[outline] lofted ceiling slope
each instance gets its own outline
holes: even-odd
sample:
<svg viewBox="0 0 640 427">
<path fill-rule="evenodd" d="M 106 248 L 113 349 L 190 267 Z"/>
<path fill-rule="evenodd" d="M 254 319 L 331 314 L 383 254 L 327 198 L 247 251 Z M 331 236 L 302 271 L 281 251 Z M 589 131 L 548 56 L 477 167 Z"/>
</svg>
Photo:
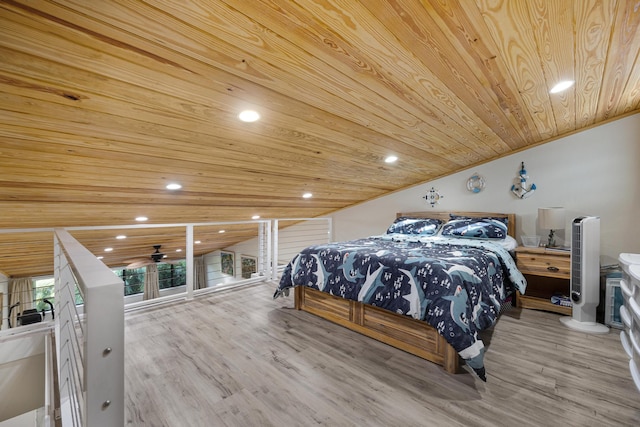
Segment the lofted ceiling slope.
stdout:
<svg viewBox="0 0 640 427">
<path fill-rule="evenodd" d="M 249 0 L 156 0 L 152 1 L 2 0 L 0 10 L 0 229 L 131 224 L 141 214 L 154 224 L 247 220 L 254 214 L 265 218 L 318 216 L 419 183 L 440 177 L 640 110 L 640 8 L 636 0 L 511 0 Z M 46 235 L 0 234 L 0 272 L 13 276 L 51 273 L 51 238 Z M 81 242 L 97 249 L 112 233 L 82 233 Z M 234 243 L 212 238 L 197 249 L 196 255 Z M 239 122 L 238 113 L 249 107 L 263 116 L 255 123 Z M 548 89 L 565 78 L 576 82 L 568 91 L 552 95 Z M 155 242 L 150 237 L 141 244 L 120 250 L 130 256 Z M 168 182 L 179 182 L 184 187 L 175 193 L 164 189 Z M 125 259 L 114 254 L 106 263 L 121 266 Z M 399 156 L 395 165 L 383 162 L 387 155 Z M 170 246 L 174 234 L 167 232 L 163 242 Z M 314 193 L 310 200 L 300 197 L 306 192 Z"/>
</svg>

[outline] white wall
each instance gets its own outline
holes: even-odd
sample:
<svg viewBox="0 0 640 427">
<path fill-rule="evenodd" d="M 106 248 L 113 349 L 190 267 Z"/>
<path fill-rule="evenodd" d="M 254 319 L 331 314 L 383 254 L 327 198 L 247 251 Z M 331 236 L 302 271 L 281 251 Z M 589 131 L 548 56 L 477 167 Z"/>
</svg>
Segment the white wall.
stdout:
<svg viewBox="0 0 640 427">
<path fill-rule="evenodd" d="M 257 261 L 259 254 L 259 249 L 258 238 L 254 238 L 247 241 L 241 242 L 237 244 L 225 248 L 225 251 L 229 251 L 234 253 L 234 275 L 236 279 L 242 279 L 242 256 L 250 256 L 256 258 L 256 265 L 258 268 Z"/>
<path fill-rule="evenodd" d="M 23 336 L 11 337 L 5 334 L 0 345 L 0 422 L 44 406 L 45 384 L 45 332 Z"/>
<path fill-rule="evenodd" d="M 548 232 L 537 227 L 537 207 L 564 206 L 567 214 L 565 231 L 558 231 L 558 244 L 570 241 L 571 221 L 578 216 L 592 215 L 601 217 L 601 251 L 603 264 L 615 263 L 620 252 L 640 253 L 640 113 L 536 147 L 436 180 L 419 185 L 333 213 L 334 241 L 342 241 L 383 233 L 398 212 L 419 211 L 487 211 L 517 214 L 517 236 L 537 234 L 546 237 Z M 518 199 L 509 191 L 523 160 L 529 176 L 527 183 L 534 182 L 539 189 L 528 199 Z M 481 193 L 473 194 L 466 189 L 467 179 L 475 172 L 483 175 L 487 186 Z M 433 209 L 423 198 L 433 185 L 444 197 Z M 401 158 L 396 167 L 403 167 Z"/>
<path fill-rule="evenodd" d="M 40 408 L 37 410 L 33 410 L 17 416 L 8 420 L 0 422 L 0 427 L 17 427 L 34 426 L 39 425 L 37 421 L 41 418 L 40 413 L 44 408 Z"/>
<path fill-rule="evenodd" d="M 279 225 L 277 244 L 277 264 L 281 266 L 285 265 L 300 251 L 310 245 L 325 244 L 331 241 L 331 219 L 326 217 L 298 221 L 294 219 L 280 220 Z M 242 279 L 242 256 L 256 257 L 257 273 L 268 274 L 270 260 L 266 260 L 269 242 L 264 239 L 261 257 L 260 239 L 256 237 L 225 248 L 224 250 L 234 253 L 234 277 L 221 273 L 220 251 L 215 251 L 204 255 L 207 272 L 207 287 L 225 284 Z M 265 221 L 265 226 L 272 227 L 271 223 Z M 275 240 L 275 231 L 271 237 Z M 294 225 L 287 225 L 294 221 Z"/>
<path fill-rule="evenodd" d="M 204 255 L 204 257 L 206 268 L 207 287 L 212 287 L 233 282 L 238 271 L 238 263 L 237 256 L 234 252 L 234 276 L 228 275 L 221 272 L 221 251 L 216 251 Z"/>
</svg>

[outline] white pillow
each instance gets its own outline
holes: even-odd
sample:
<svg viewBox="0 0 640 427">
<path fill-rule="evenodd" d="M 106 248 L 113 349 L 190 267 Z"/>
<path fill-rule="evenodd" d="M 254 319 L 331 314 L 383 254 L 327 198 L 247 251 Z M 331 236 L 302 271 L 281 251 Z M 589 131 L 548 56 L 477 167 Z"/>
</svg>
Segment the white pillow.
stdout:
<svg viewBox="0 0 640 427">
<path fill-rule="evenodd" d="M 518 244 L 516 239 L 509 235 L 507 235 L 504 239 L 497 241 L 494 240 L 494 242 L 499 243 L 508 251 L 511 251 L 518 247 Z"/>
</svg>

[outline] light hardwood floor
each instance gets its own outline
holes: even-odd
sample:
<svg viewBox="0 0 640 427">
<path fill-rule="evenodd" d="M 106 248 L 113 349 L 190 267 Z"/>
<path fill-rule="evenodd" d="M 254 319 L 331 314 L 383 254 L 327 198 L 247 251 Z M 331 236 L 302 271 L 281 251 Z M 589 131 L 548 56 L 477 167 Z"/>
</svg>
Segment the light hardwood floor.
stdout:
<svg viewBox="0 0 640 427">
<path fill-rule="evenodd" d="M 485 361 L 489 380 L 485 384 L 467 371 L 452 376 L 433 364 L 293 308 L 293 297 L 272 301 L 275 284 L 262 284 L 213 294 L 184 303 L 178 303 L 126 314 L 125 388 L 126 424 L 140 426 L 593 426 L 640 426 L 640 394 L 629 377 L 628 360 L 620 344 L 618 329 L 607 335 L 589 335 L 569 330 L 561 325 L 557 314 L 528 310 L 511 309 L 483 337 L 488 348 Z"/>
</svg>

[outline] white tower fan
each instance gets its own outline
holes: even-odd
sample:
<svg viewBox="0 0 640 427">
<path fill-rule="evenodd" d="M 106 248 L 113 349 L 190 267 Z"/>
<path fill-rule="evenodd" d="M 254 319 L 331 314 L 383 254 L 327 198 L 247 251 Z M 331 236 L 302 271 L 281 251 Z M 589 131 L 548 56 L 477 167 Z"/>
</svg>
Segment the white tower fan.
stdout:
<svg viewBox="0 0 640 427">
<path fill-rule="evenodd" d="M 596 309 L 599 303 L 600 285 L 600 218 L 591 216 L 575 218 L 572 223 L 572 231 L 570 289 L 570 296 L 572 303 L 572 316 L 559 318 L 561 322 L 566 326 L 572 329 L 593 334 L 604 334 L 609 332 L 609 327 L 596 322 Z"/>
</svg>

